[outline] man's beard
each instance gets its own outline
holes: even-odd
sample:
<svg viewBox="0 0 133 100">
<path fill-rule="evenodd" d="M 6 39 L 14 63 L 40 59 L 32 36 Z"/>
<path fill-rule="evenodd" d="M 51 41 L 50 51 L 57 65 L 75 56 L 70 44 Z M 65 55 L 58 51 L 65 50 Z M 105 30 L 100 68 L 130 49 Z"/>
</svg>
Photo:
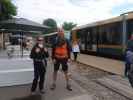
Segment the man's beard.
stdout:
<svg viewBox="0 0 133 100">
<path fill-rule="evenodd" d="M 65 44 L 65 38 L 61 37 L 58 37 L 57 42 L 57 46 L 61 46 Z"/>
</svg>

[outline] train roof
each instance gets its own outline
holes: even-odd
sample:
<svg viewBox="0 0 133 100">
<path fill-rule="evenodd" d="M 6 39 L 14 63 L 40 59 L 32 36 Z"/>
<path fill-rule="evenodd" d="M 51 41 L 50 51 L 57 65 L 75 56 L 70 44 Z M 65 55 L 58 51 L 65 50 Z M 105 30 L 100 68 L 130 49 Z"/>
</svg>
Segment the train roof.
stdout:
<svg viewBox="0 0 133 100">
<path fill-rule="evenodd" d="M 78 26 L 73 28 L 72 31 L 75 30 L 83 29 L 88 27 L 92 27 L 102 25 L 113 23 L 122 21 L 124 17 L 122 16 L 125 15 L 127 16 L 125 16 L 126 20 L 133 19 L 133 12 L 127 12 L 129 13 L 122 14 L 119 16 L 105 20 L 95 22 L 84 25 Z M 126 14 L 127 14 L 128 15 L 126 15 Z"/>
</svg>

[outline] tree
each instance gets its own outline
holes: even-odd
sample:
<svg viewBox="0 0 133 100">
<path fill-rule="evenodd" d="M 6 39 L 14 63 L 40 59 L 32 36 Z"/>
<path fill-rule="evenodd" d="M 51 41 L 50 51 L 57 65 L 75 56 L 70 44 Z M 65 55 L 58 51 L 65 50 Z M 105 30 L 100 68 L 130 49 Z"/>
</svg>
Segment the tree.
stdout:
<svg viewBox="0 0 133 100">
<path fill-rule="evenodd" d="M 15 9 L 17 9 L 13 3 L 12 4 L 11 0 L 0 0 L 0 20 L 5 20 L 11 18 L 17 14 L 17 10 Z"/>
<path fill-rule="evenodd" d="M 49 29 L 44 33 L 48 33 L 55 32 L 57 29 L 57 24 L 55 20 L 50 18 L 47 19 L 43 21 L 43 25 L 49 26 L 51 28 Z"/>
<path fill-rule="evenodd" d="M 76 24 L 75 24 L 72 22 L 64 22 L 62 26 L 64 29 L 64 30 L 69 31 L 76 26 L 78 25 Z"/>
</svg>

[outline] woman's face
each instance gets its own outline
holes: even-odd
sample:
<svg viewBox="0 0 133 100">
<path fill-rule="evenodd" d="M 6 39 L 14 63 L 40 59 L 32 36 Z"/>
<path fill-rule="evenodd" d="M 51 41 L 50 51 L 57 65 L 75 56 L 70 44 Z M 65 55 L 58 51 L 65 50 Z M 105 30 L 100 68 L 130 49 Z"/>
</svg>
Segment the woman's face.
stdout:
<svg viewBox="0 0 133 100">
<path fill-rule="evenodd" d="M 43 38 L 39 38 L 37 41 L 38 44 L 43 44 L 44 43 L 44 39 Z"/>
<path fill-rule="evenodd" d="M 38 46 L 41 48 L 43 48 L 43 44 L 44 44 L 43 40 L 38 40 Z"/>
<path fill-rule="evenodd" d="M 38 44 L 43 44 L 43 40 L 38 40 Z"/>
</svg>

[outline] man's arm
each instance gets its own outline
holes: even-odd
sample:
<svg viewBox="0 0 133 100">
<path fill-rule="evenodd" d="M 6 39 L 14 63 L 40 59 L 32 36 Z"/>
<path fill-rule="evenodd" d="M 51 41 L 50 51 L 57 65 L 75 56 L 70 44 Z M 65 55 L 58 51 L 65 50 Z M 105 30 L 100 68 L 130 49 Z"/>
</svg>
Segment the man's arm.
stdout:
<svg viewBox="0 0 133 100">
<path fill-rule="evenodd" d="M 71 57 L 71 46 L 69 41 L 67 39 L 67 47 L 68 55 L 68 59 L 72 58 Z"/>
<path fill-rule="evenodd" d="M 52 59 L 55 59 L 55 50 L 57 43 L 57 41 L 58 37 L 56 37 L 52 42 L 52 56 L 51 54 Z"/>
<path fill-rule="evenodd" d="M 48 58 L 49 56 L 49 54 L 47 48 L 44 48 L 45 57 Z"/>
</svg>

